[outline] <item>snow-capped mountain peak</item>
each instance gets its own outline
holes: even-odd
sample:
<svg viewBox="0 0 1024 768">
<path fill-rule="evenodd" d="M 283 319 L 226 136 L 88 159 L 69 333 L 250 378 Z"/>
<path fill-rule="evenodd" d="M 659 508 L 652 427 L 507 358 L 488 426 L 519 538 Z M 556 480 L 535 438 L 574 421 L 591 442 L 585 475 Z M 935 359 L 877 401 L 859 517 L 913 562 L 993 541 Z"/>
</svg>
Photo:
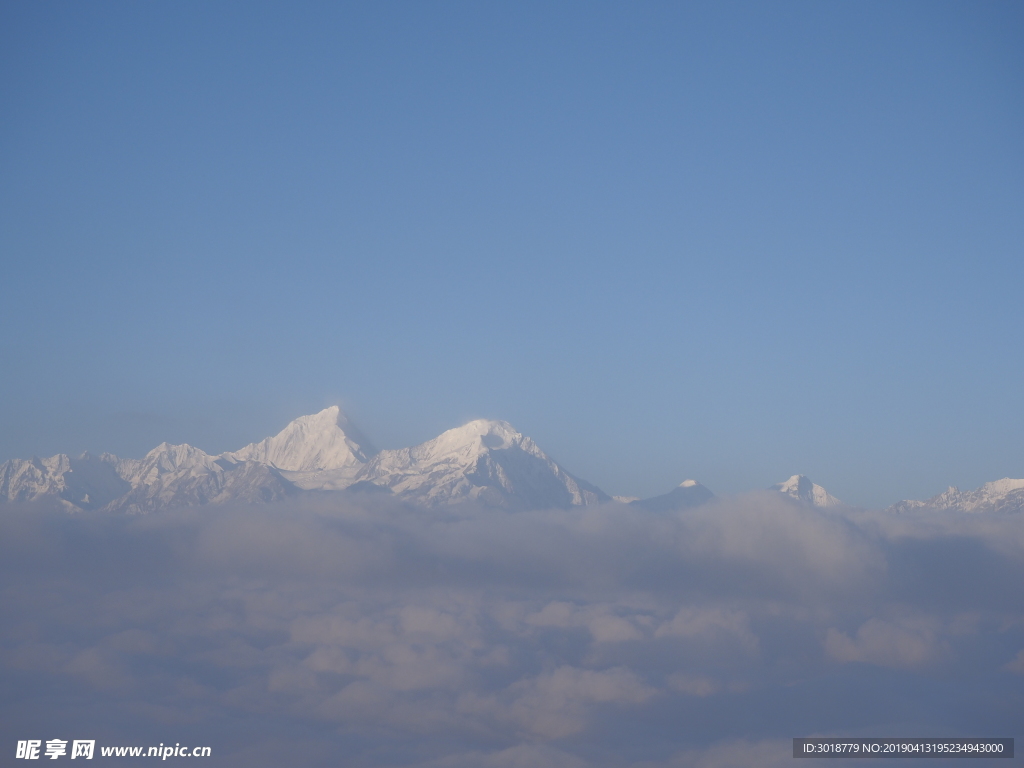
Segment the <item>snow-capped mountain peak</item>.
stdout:
<svg viewBox="0 0 1024 768">
<path fill-rule="evenodd" d="M 175 445 L 165 442 L 150 450 L 142 459 L 118 459 L 112 456 L 108 459 L 116 469 L 119 476 L 133 487 L 152 484 L 169 476 L 178 474 L 210 471 L 215 465 L 216 459 L 199 449 L 187 444 Z"/>
<path fill-rule="evenodd" d="M 843 506 L 841 501 L 827 492 L 823 487 L 814 483 L 806 476 L 797 474 L 792 476 L 787 480 L 772 486 L 770 490 L 778 491 L 795 499 L 809 504 L 815 507 L 823 508 Z"/>
<path fill-rule="evenodd" d="M 402 498 L 431 506 L 473 500 L 496 506 L 515 508 L 563 507 L 605 501 L 610 498 L 597 488 L 568 474 L 530 439 L 504 421 L 479 419 L 445 432 L 433 439 L 411 448 L 380 451 L 359 474 L 358 480 L 388 488 Z"/>
<path fill-rule="evenodd" d="M 469 422 L 463 426 L 447 430 L 437 437 L 410 449 L 411 456 L 420 461 L 439 461 L 447 457 L 477 457 L 491 450 L 500 450 L 517 447 L 533 455 L 543 455 L 534 442 L 517 431 L 508 422 L 495 420 L 478 419 Z"/>
<path fill-rule="evenodd" d="M 237 451 L 222 454 L 222 458 L 232 461 L 256 461 L 278 469 L 299 472 L 351 468 L 358 470 L 376 451 L 365 436 L 352 424 L 338 406 L 332 406 L 314 414 L 300 417 L 292 421 L 278 434 L 247 446 Z"/>
</svg>

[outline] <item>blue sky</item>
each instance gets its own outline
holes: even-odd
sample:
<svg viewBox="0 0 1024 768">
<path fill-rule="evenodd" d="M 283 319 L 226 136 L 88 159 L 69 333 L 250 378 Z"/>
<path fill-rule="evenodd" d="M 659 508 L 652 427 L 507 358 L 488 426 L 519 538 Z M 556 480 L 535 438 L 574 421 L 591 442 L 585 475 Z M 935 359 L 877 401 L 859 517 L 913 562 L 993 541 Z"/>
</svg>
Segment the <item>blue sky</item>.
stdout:
<svg viewBox="0 0 1024 768">
<path fill-rule="evenodd" d="M 0 361 L 0 459 L 87 450 L 138 456 L 164 439 L 222 452 L 275 432 L 295 416 L 339 402 L 381 447 L 408 446 L 473 417 L 506 418 L 573 472 L 616 494 L 655 495 L 692 476 L 721 493 L 762 487 L 802 471 L 849 503 L 872 506 L 1024 473 L 1024 308 L 1024 8 L 1018 3 L 679 3 L 103 4 L 6 2 L 0 5 Z"/>
</svg>

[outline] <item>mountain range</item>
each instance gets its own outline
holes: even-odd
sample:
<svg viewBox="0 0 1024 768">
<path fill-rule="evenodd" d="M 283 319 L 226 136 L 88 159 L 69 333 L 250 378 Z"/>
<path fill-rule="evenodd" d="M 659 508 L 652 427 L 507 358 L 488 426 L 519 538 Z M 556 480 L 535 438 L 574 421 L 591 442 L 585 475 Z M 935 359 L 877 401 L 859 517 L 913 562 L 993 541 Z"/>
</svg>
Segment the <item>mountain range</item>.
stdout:
<svg viewBox="0 0 1024 768">
<path fill-rule="evenodd" d="M 235 451 L 212 456 L 191 445 L 161 444 L 140 459 L 123 459 L 108 453 L 74 458 L 61 454 L 47 459 L 11 460 L 0 466 L 0 502 L 52 500 L 70 511 L 98 510 L 133 513 L 232 501 L 255 503 L 276 501 L 304 493 L 373 491 L 392 494 L 401 500 L 430 508 L 468 502 L 509 509 L 566 507 L 611 501 L 602 490 L 566 472 L 531 440 L 503 421 L 476 420 L 411 448 L 378 451 L 335 405 L 320 412 L 295 419 L 278 434 Z"/>
<path fill-rule="evenodd" d="M 905 500 L 889 507 L 887 511 L 897 513 L 921 510 L 950 510 L 968 513 L 983 513 L 1020 512 L 1024 511 L 1024 479 L 1006 478 L 987 483 L 976 489 L 964 492 L 951 485 L 947 490 L 925 501 Z"/>
<path fill-rule="evenodd" d="M 613 501 L 601 489 L 568 473 L 528 438 L 503 421 L 477 419 L 412 448 L 377 450 L 335 405 L 318 413 L 297 418 L 276 435 L 234 451 L 212 456 L 193 446 L 162 443 L 140 459 L 125 459 L 106 453 L 97 456 L 86 453 L 74 459 L 62 453 L 49 458 L 11 459 L 0 466 L 0 504 L 21 501 L 52 501 L 73 512 L 100 511 L 135 514 L 229 502 L 266 503 L 300 495 L 369 492 L 386 494 L 417 506 L 436 508 L 467 503 L 514 510 L 573 507 Z M 965 512 L 1018 512 L 1024 510 L 1024 480 L 1003 479 L 966 493 L 953 488 L 927 501 L 902 501 L 888 509 L 895 514 L 920 509 L 953 510 Z M 668 493 L 647 499 L 615 499 L 656 514 L 702 505 L 715 495 L 696 480 L 687 480 Z M 801 474 L 769 488 L 802 504 L 823 509 L 844 507 L 843 503 Z"/>
</svg>

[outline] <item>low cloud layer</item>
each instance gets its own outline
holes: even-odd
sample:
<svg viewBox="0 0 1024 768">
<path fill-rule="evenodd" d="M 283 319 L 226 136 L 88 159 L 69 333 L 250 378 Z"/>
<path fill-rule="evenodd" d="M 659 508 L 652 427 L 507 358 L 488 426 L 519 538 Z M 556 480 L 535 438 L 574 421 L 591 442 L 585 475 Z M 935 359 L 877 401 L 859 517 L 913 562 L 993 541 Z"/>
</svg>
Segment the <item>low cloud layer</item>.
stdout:
<svg viewBox="0 0 1024 768">
<path fill-rule="evenodd" d="M 845 515 L 813 510 L 766 492 L 719 501 L 675 515 L 652 514 L 616 504 L 568 511 L 427 513 L 377 499 L 182 512 L 136 518 L 71 517 L 33 508 L 9 509 L 2 520 L 2 749 L 13 749 L 17 739 L 94 738 L 101 744 L 208 744 L 221 765 L 472 766 L 675 766 L 790 765 L 792 736 L 1017 736 L 1024 697 L 1024 518 L 1005 517 Z"/>
</svg>

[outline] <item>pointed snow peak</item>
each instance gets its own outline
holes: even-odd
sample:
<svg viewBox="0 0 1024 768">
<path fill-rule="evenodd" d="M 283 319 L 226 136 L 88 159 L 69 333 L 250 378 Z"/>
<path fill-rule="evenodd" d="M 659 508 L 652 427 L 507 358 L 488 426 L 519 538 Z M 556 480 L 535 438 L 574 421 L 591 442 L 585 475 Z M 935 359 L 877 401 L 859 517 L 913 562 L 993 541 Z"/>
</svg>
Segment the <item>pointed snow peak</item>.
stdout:
<svg viewBox="0 0 1024 768">
<path fill-rule="evenodd" d="M 225 458 L 235 461 L 253 461 L 268 464 L 282 470 L 309 471 L 363 465 L 376 451 L 362 433 L 352 425 L 338 406 L 332 406 L 317 413 L 300 417 L 292 421 L 278 434 L 231 453 L 222 454 Z"/>
<path fill-rule="evenodd" d="M 787 493 L 798 492 L 801 490 L 808 489 L 813 485 L 809 479 L 805 475 L 797 474 L 792 476 L 785 481 L 772 486 L 772 489 Z"/>
<path fill-rule="evenodd" d="M 433 439 L 410 448 L 382 451 L 369 462 L 358 478 L 387 488 L 400 497 L 433 506 L 474 500 L 489 506 L 542 509 L 595 503 L 608 500 L 607 496 L 597 488 L 568 474 L 530 439 L 504 421 L 477 419 L 445 432 Z"/>
<path fill-rule="evenodd" d="M 685 479 L 678 487 L 685 488 L 694 487 L 701 484 L 696 481 L 692 479 Z"/>
<path fill-rule="evenodd" d="M 341 427 L 348 424 L 347 417 L 344 415 L 339 406 L 335 405 L 324 409 L 318 413 L 301 416 L 289 423 L 288 427 L 301 426 L 311 431 L 316 431 L 329 430 L 334 427 Z"/>
<path fill-rule="evenodd" d="M 318 435 L 331 434 L 339 429 L 345 431 L 354 429 L 346 416 L 336 404 L 317 413 L 301 416 L 290 422 L 278 436 L 288 433 L 301 432 L 307 435 Z"/>
<path fill-rule="evenodd" d="M 772 486 L 770 490 L 774 490 L 817 507 L 831 507 L 842 506 L 842 502 L 830 494 L 822 487 L 812 482 L 807 476 L 797 474 L 792 476 L 784 482 Z"/>
</svg>

